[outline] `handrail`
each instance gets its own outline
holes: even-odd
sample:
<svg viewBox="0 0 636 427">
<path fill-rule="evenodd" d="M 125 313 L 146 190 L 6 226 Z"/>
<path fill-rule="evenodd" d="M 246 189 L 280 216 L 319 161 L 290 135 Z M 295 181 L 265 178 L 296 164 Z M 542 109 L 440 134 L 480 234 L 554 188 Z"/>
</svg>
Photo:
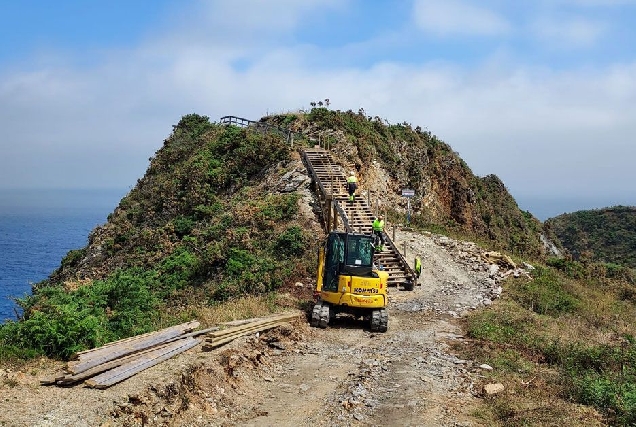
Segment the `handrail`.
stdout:
<svg viewBox="0 0 636 427">
<path fill-rule="evenodd" d="M 312 177 L 315 183 L 317 183 L 319 187 L 321 195 L 322 195 L 325 199 L 327 194 L 325 189 L 321 181 L 319 180 L 316 172 L 307 156 L 306 152 L 303 152 L 303 158 L 305 161 L 306 166 L 309 170 Z"/>
<path fill-rule="evenodd" d="M 316 183 L 318 187 L 318 197 L 320 201 L 321 210 L 323 214 L 323 219 L 327 214 L 324 208 L 324 201 L 328 199 L 328 195 L 334 196 L 331 192 L 328 193 L 324 186 L 322 182 L 319 178 L 311 162 L 307 157 L 307 153 L 302 151 L 304 163 L 309 171 L 314 183 Z M 333 208 L 337 211 L 342 221 L 344 227 L 347 232 L 351 232 L 351 227 L 348 220 L 347 216 L 345 212 L 342 208 L 337 200 L 331 198 L 331 203 Z"/>
<path fill-rule="evenodd" d="M 265 123 L 231 115 L 224 116 L 219 119 L 219 124 L 234 125 L 242 127 L 247 127 L 252 126 L 256 128 L 262 128 L 266 131 L 282 134 L 293 147 L 293 140 L 294 136 L 304 137 L 302 133 L 291 131 L 290 129 Z"/>
<path fill-rule="evenodd" d="M 340 216 L 342 220 L 345 231 L 349 233 L 353 233 L 354 231 L 349 224 L 349 222 L 348 217 L 345 212 L 340 205 L 340 204 L 337 200 L 333 200 L 334 208 L 336 209 Z"/>
<path fill-rule="evenodd" d="M 251 124 L 257 124 L 258 122 L 252 120 L 239 117 L 230 115 L 228 116 L 224 116 L 220 118 L 219 122 L 222 124 L 235 124 L 239 126 L 248 126 Z"/>
<path fill-rule="evenodd" d="M 407 274 L 413 282 L 413 284 L 417 284 L 417 277 L 415 272 L 410 266 L 405 258 L 399 250 L 386 232 L 384 234 L 386 244 L 387 242 L 389 246 L 393 248 L 395 253 L 397 254 L 399 263 L 400 263 Z"/>
</svg>

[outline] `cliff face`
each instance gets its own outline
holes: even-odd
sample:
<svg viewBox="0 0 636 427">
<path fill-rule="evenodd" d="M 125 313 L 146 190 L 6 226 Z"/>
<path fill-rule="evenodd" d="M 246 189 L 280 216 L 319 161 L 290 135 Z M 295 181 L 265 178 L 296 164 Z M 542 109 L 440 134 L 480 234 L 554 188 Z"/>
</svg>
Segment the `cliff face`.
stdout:
<svg viewBox="0 0 636 427">
<path fill-rule="evenodd" d="M 392 125 L 386 123 L 378 117 L 368 117 L 363 113 L 333 111 L 317 107 L 307 114 L 283 115 L 264 118 L 267 122 L 287 127 L 327 146 L 342 163 L 344 167 L 354 167 L 358 173 L 362 187 L 370 191 L 373 198 L 379 198 L 383 208 L 403 221 L 407 211 L 407 199 L 401 196 L 403 189 L 415 189 L 415 195 L 410 201 L 411 222 L 415 225 L 465 234 L 498 248 L 526 256 L 539 258 L 545 256 L 545 247 L 540 238 L 542 224 L 528 212 L 521 211 L 501 180 L 495 175 L 476 177 L 465 162 L 445 143 L 429 132 L 405 123 Z"/>
</svg>

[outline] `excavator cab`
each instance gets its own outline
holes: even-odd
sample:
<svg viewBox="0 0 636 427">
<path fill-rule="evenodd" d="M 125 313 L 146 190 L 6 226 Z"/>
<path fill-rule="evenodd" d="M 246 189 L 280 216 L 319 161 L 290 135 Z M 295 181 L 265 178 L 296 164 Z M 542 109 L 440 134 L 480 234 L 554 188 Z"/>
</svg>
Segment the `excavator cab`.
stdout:
<svg viewBox="0 0 636 427">
<path fill-rule="evenodd" d="M 375 250 L 373 237 L 365 234 L 349 233 L 333 231 L 328 236 L 323 246 L 319 249 L 317 282 L 315 294 L 317 300 L 312 312 L 311 325 L 326 328 L 330 320 L 340 313 L 346 313 L 359 317 L 367 318 L 370 322 L 371 331 L 385 332 L 388 327 L 388 317 L 386 306 L 388 301 L 387 294 L 388 273 L 377 268 L 374 264 L 374 256 Z"/>
</svg>

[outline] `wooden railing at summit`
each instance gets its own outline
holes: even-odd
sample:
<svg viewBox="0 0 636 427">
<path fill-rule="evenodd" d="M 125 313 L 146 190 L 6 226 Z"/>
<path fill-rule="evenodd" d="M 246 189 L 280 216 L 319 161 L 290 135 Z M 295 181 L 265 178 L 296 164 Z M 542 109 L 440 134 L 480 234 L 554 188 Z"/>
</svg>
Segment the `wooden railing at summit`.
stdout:
<svg viewBox="0 0 636 427">
<path fill-rule="evenodd" d="M 255 121 L 235 116 L 224 116 L 219 119 L 219 124 L 232 125 L 243 127 L 250 127 L 263 132 L 268 132 L 277 134 L 285 138 L 288 143 L 293 147 L 295 136 L 299 136 L 301 135 L 286 128 L 262 122 Z"/>
</svg>

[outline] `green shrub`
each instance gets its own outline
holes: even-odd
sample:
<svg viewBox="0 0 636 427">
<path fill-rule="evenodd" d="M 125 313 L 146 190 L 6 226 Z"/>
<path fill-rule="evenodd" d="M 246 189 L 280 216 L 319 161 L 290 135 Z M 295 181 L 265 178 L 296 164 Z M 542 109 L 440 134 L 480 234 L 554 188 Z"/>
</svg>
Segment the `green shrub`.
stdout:
<svg viewBox="0 0 636 427">
<path fill-rule="evenodd" d="M 229 257 L 226 264 L 226 273 L 231 276 L 236 277 L 240 277 L 248 272 L 254 271 L 256 263 L 256 256 L 248 251 L 235 248 L 231 248 L 229 251 Z"/>
<path fill-rule="evenodd" d="M 297 203 L 300 196 L 294 192 L 289 194 L 277 195 L 267 195 L 259 204 L 260 209 L 259 220 L 264 222 L 269 221 L 278 221 L 284 218 L 288 219 L 292 217 L 297 213 L 298 209 Z"/>
<path fill-rule="evenodd" d="M 505 343 L 512 342 L 516 336 L 524 330 L 519 328 L 519 324 L 510 320 L 505 318 L 501 314 L 490 311 L 482 311 L 470 317 L 468 327 L 468 334 L 471 338 L 486 340 L 498 343 Z"/>
<path fill-rule="evenodd" d="M 546 262 L 547 265 L 555 268 L 560 271 L 564 273 L 569 277 L 575 279 L 583 279 L 586 275 L 585 267 L 579 262 L 565 259 L 566 258 L 549 258 Z"/>
<path fill-rule="evenodd" d="M 190 234 L 195 225 L 195 219 L 188 217 L 181 216 L 173 219 L 175 233 L 178 237 L 182 237 L 186 235 Z"/>
<path fill-rule="evenodd" d="M 243 249 L 231 248 L 225 268 L 226 276 L 213 293 L 211 301 L 223 301 L 236 296 L 246 294 L 265 294 L 280 287 L 292 271 L 291 267 L 283 262 L 279 262 L 264 251 L 253 253 Z"/>
<path fill-rule="evenodd" d="M 591 405 L 601 408 L 607 408 L 615 406 L 616 392 L 616 388 L 614 382 L 608 378 L 602 376 L 597 373 L 591 373 L 575 380 L 575 384 L 577 392 L 577 400 L 584 404 Z"/>
<path fill-rule="evenodd" d="M 285 115 L 281 123 L 281 127 L 285 128 L 289 127 L 289 125 L 296 121 L 298 118 L 298 116 L 293 114 L 288 114 L 286 115 Z"/>
<path fill-rule="evenodd" d="M 189 284 L 193 284 L 193 280 L 197 275 L 201 266 L 201 262 L 197 256 L 185 247 L 179 247 L 162 261 L 156 270 L 158 274 L 157 279 L 158 289 L 161 290 L 160 295 L 165 298 L 172 292 L 183 288 Z"/>
<path fill-rule="evenodd" d="M 191 137 L 195 138 L 202 134 L 205 130 L 209 128 L 211 125 L 209 121 L 209 117 L 196 114 L 190 114 L 184 115 L 176 126 L 174 126 L 174 131 L 178 131 L 187 132 Z"/>
<path fill-rule="evenodd" d="M 0 354 L 13 352 L 12 348 L 19 348 L 24 351 L 23 355 L 43 354 L 52 357 L 67 358 L 75 352 L 102 345 L 113 340 L 150 331 L 153 327 L 153 316 L 148 314 L 154 312 L 159 302 L 151 290 L 152 277 L 142 271 L 134 270 L 125 272 L 121 271 L 104 281 L 99 281 L 70 292 L 58 286 L 43 287 L 37 295 L 18 300 L 18 304 L 24 309 L 24 318 L 19 322 L 11 322 L 0 326 L 1 347 Z"/>
<path fill-rule="evenodd" d="M 275 251 L 280 254 L 287 257 L 294 257 L 302 255 L 306 248 L 308 242 L 304 235 L 303 230 L 298 226 L 292 226 L 279 235 L 276 240 Z"/>
<path fill-rule="evenodd" d="M 533 272 L 533 280 L 524 283 L 513 287 L 510 291 L 512 298 L 524 307 L 537 313 L 555 317 L 567 313 L 573 312 L 580 304 L 579 300 L 566 289 L 563 280 L 556 274 L 549 269 L 541 267 L 537 267 Z"/>
<path fill-rule="evenodd" d="M 69 268 L 77 266 L 80 261 L 86 256 L 86 248 L 75 250 L 69 251 L 66 255 L 61 262 L 61 268 Z"/>
<path fill-rule="evenodd" d="M 594 406 L 607 415 L 611 425 L 616 425 L 631 426 L 636 425 L 636 383 L 633 377 L 629 383 L 616 377 L 594 372 L 591 372 L 581 377 L 572 377 L 573 396 L 577 401 L 583 404 Z"/>
</svg>

